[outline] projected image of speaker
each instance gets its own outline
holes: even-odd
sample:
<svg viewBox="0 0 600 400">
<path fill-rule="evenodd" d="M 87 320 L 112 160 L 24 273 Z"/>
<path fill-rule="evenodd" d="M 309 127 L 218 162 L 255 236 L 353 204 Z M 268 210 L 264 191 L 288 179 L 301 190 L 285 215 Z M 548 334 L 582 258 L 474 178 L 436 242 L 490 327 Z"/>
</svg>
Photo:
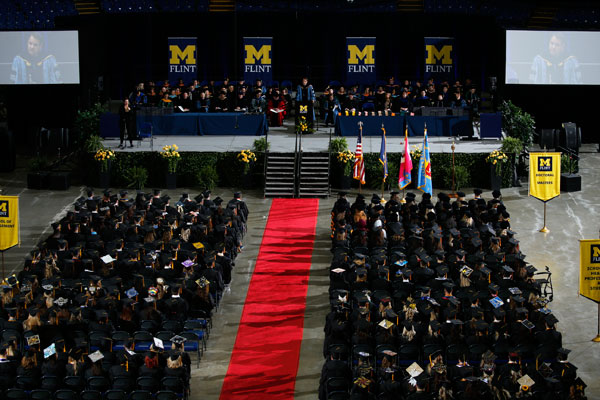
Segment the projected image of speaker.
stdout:
<svg viewBox="0 0 600 400">
<path fill-rule="evenodd" d="M 539 144 L 542 149 L 554 149 L 558 144 L 559 130 L 555 129 L 542 129 L 539 137 L 540 139 Z"/>
<path fill-rule="evenodd" d="M 560 136 L 560 145 L 565 148 L 578 152 L 581 142 L 576 124 L 571 122 L 566 122 L 562 124 L 562 128 Z"/>
</svg>

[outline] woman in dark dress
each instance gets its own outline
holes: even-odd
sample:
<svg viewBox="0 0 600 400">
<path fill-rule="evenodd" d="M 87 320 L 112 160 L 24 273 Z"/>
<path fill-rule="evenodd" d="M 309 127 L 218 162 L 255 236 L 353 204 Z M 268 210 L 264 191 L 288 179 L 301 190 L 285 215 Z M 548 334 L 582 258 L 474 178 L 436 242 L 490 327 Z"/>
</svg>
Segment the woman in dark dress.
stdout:
<svg viewBox="0 0 600 400">
<path fill-rule="evenodd" d="M 119 148 L 125 148 L 124 141 L 126 134 L 131 147 L 134 147 L 132 142 L 136 135 L 136 123 L 135 112 L 133 108 L 129 103 L 129 99 L 125 99 L 119 109 L 119 117 L 120 139 L 120 143 Z"/>
</svg>

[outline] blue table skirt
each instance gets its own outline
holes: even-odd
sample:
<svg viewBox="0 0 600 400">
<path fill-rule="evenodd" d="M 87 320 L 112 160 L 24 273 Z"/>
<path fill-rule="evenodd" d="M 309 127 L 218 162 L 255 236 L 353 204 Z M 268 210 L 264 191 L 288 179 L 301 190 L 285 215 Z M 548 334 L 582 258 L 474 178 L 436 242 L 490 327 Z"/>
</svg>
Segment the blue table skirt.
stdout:
<svg viewBox="0 0 600 400">
<path fill-rule="evenodd" d="M 387 136 L 403 136 L 405 123 L 407 123 L 409 136 L 423 136 L 425 124 L 427 124 L 428 136 L 460 136 L 467 135 L 470 129 L 470 121 L 468 116 L 409 116 L 398 115 L 394 116 L 341 116 L 336 119 L 336 135 L 341 136 L 357 136 L 359 131 L 358 121 L 363 121 L 363 136 L 381 135 L 381 127 L 383 122 Z"/>
<path fill-rule="evenodd" d="M 237 113 L 180 113 L 168 115 L 136 115 L 138 131 L 143 123 L 152 122 L 153 135 L 254 135 L 259 136 L 265 134 L 269 130 L 265 114 L 256 114 L 248 115 Z M 102 137 L 119 137 L 119 119 L 118 114 L 106 113 L 101 116 L 100 127 Z"/>
<path fill-rule="evenodd" d="M 158 135 L 254 135 L 259 136 L 265 134 L 268 130 L 268 126 L 266 116 L 262 114 L 220 113 L 181 113 L 177 114 L 157 116 L 137 116 L 137 120 L 138 128 L 142 123 L 149 122 L 153 124 L 153 134 Z"/>
</svg>

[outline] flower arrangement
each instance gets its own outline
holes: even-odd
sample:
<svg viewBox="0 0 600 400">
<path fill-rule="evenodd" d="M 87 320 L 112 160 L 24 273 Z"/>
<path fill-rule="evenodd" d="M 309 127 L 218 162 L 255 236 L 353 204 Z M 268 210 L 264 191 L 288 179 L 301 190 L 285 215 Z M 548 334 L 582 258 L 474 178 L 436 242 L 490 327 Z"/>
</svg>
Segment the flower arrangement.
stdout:
<svg viewBox="0 0 600 400">
<path fill-rule="evenodd" d="M 249 170 L 250 164 L 251 163 L 256 161 L 256 156 L 254 152 L 253 152 L 249 149 L 243 149 L 237 156 L 237 160 L 241 162 L 243 165 L 243 171 L 246 175 L 247 174 Z"/>
<path fill-rule="evenodd" d="M 350 173 L 351 165 L 352 165 L 355 158 L 355 154 L 349 150 L 345 150 L 337 153 L 337 161 L 342 165 L 343 169 L 345 175 L 348 175 Z"/>
<path fill-rule="evenodd" d="M 100 171 L 103 172 L 107 172 L 108 170 L 108 161 L 114 158 L 115 156 L 115 152 L 109 149 L 101 148 L 96 151 L 96 152 L 94 156 L 94 159 L 100 163 Z"/>
<path fill-rule="evenodd" d="M 163 147 L 161 152 L 161 156 L 167 160 L 168 164 L 168 173 L 172 174 L 176 172 L 178 162 L 181 156 L 178 150 L 178 146 L 175 144 L 171 145 L 167 145 Z"/>
<path fill-rule="evenodd" d="M 301 116 L 298 121 L 298 125 L 297 123 L 296 128 L 297 133 L 308 133 L 309 129 L 307 120 L 305 116 Z"/>
<path fill-rule="evenodd" d="M 502 164 L 507 162 L 508 160 L 508 156 L 503 152 L 499 150 L 493 150 L 486 158 L 486 162 L 491 164 L 495 166 L 495 170 L 497 176 L 501 174 L 501 168 Z"/>
<path fill-rule="evenodd" d="M 412 149 L 410 152 L 411 158 L 412 160 L 419 159 L 422 155 L 422 148 L 416 145 L 414 145 L 413 144 Z"/>
</svg>

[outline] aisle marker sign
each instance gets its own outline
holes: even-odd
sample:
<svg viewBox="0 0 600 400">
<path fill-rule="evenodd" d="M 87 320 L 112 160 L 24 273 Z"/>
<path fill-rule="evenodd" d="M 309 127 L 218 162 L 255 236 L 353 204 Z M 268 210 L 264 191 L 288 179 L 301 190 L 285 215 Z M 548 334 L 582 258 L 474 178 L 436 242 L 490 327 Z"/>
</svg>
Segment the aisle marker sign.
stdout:
<svg viewBox="0 0 600 400">
<path fill-rule="evenodd" d="M 0 196 L 0 251 L 4 251 L 20 243 L 19 236 L 19 196 Z"/>
<path fill-rule="evenodd" d="M 542 201 L 546 202 L 560 195 L 561 157 L 561 153 L 556 152 L 552 153 L 538 153 L 530 152 L 530 163 L 529 167 L 530 171 L 529 182 L 529 195 Z"/>
<path fill-rule="evenodd" d="M 580 240 L 580 266 L 579 289 L 579 294 L 584 297 L 596 302 L 600 302 L 600 239 L 594 239 L 592 240 Z"/>
</svg>

